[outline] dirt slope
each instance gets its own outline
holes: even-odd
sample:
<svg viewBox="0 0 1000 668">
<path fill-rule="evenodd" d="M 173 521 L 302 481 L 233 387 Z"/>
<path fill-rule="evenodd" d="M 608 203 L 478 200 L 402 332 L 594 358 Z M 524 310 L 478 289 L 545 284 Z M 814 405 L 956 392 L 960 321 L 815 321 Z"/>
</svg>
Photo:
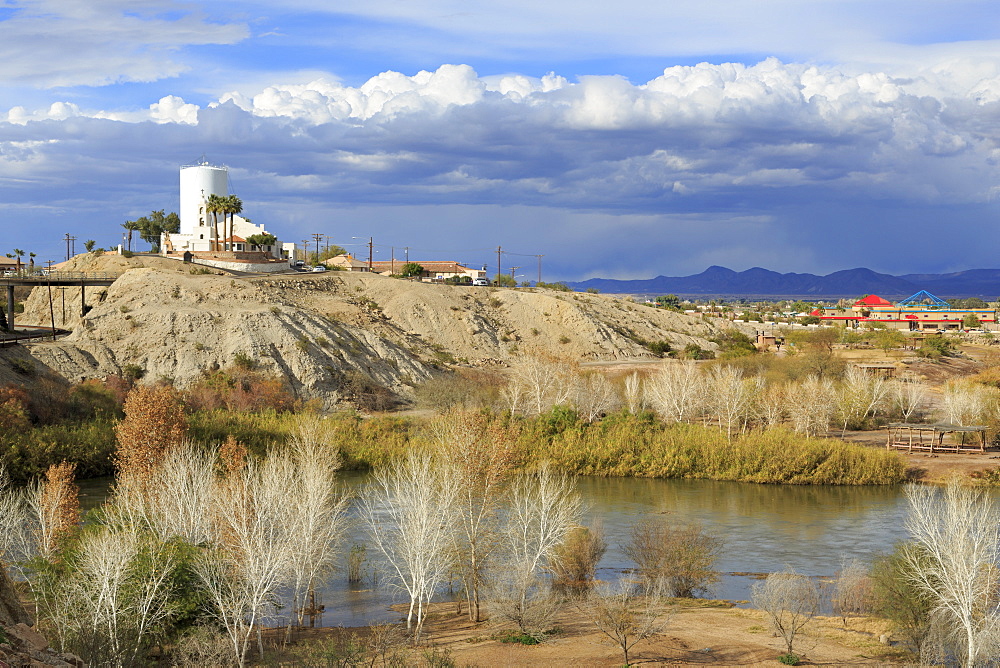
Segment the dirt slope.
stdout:
<svg viewBox="0 0 1000 668">
<path fill-rule="evenodd" d="M 197 269 L 166 258 L 76 257 L 65 268 L 79 271 L 124 272 L 110 288 L 88 288 L 85 298 L 90 309 L 81 319 L 79 289 L 69 289 L 53 295 L 56 324 L 74 331 L 61 341 L 35 343 L 26 347 L 37 361 L 71 381 L 120 373 L 131 364 L 145 370 L 147 379 L 170 378 L 182 386 L 198 378 L 203 369 L 228 366 L 237 355 L 247 355 L 284 376 L 302 398 L 322 398 L 329 406 L 338 401 L 337 390 L 347 371 L 358 371 L 404 396 L 438 367 L 451 364 L 502 364 L 522 354 L 553 356 L 583 361 L 652 358 L 642 341 L 668 340 L 675 349 L 693 343 L 710 350 L 716 346 L 707 341 L 729 323 L 664 311 L 611 296 L 522 289 L 477 288 L 427 284 L 358 273 L 290 274 L 240 278 Z M 20 323 L 49 324 L 49 291 L 39 288 L 28 298 Z"/>
</svg>

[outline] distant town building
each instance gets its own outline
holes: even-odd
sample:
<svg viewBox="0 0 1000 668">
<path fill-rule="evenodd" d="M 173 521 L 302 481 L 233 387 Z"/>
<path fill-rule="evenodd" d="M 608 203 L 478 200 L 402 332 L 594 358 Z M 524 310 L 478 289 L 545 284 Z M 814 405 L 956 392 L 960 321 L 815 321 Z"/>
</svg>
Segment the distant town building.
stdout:
<svg viewBox="0 0 1000 668">
<path fill-rule="evenodd" d="M 856 327 L 862 324 L 880 323 L 889 328 L 908 331 L 941 331 L 962 329 L 965 318 L 971 314 L 975 316 L 981 326 L 997 324 L 997 314 L 993 308 L 956 308 L 926 291 L 921 291 L 895 304 L 875 295 L 867 295 L 850 306 L 837 308 L 819 308 L 810 313 L 823 321 L 843 323 L 847 326 Z"/>
</svg>

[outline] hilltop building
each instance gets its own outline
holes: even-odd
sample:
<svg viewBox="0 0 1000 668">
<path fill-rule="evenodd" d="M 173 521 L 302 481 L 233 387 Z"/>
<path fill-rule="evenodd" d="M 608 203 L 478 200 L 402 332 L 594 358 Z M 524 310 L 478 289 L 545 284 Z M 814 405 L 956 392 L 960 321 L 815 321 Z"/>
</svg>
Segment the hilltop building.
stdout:
<svg viewBox="0 0 1000 668">
<path fill-rule="evenodd" d="M 369 271 L 384 275 L 392 275 L 400 273 L 407 262 L 403 260 L 373 261 L 370 267 L 367 261 L 360 260 L 348 253 L 330 258 L 324 262 L 329 267 L 348 271 L 365 272 Z M 420 278 L 432 280 L 444 280 L 450 278 L 467 276 L 471 280 L 488 276 L 486 270 L 471 268 L 454 261 L 418 261 L 413 260 L 409 262 L 418 264 L 424 269 Z"/>
<path fill-rule="evenodd" d="M 196 255 L 207 254 L 218 256 L 223 253 L 237 260 L 257 259 L 266 256 L 282 258 L 282 245 L 276 241 L 273 245 L 251 246 L 246 239 L 254 235 L 268 234 L 263 225 L 257 225 L 238 215 L 232 215 L 233 231 L 232 236 L 224 229 L 222 215 L 218 215 L 218 227 L 214 225 L 213 215 L 207 211 L 208 198 L 212 195 L 226 196 L 230 193 L 228 167 L 211 164 L 203 157 L 197 164 L 182 166 L 180 170 L 180 228 L 178 233 L 162 235 L 160 247 L 165 255 L 182 255 L 188 252 Z M 254 253 L 256 258 L 235 256 Z"/>
<path fill-rule="evenodd" d="M 846 308 L 821 308 L 814 310 L 811 314 L 826 322 L 839 322 L 851 327 L 856 327 L 862 324 L 881 323 L 889 328 L 907 331 L 941 331 L 962 329 L 964 319 L 971 313 L 979 320 L 980 326 L 997 324 L 997 312 L 991 308 L 955 308 L 943 300 L 925 291 L 921 291 L 895 304 L 875 295 L 868 295 Z"/>
</svg>

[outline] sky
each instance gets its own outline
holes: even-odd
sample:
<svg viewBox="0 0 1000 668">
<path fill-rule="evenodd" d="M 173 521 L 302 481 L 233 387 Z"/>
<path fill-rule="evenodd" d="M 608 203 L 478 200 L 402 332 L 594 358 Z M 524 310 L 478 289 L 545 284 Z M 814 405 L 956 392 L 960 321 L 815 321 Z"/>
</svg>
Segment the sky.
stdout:
<svg viewBox="0 0 1000 668">
<path fill-rule="evenodd" d="M 939 273 L 1000 265 L 1000 9 L 993 0 L 620 0 L 616 2 L 399 0 L 239 0 L 0 0 L 0 252 L 32 251 L 40 261 L 64 259 L 66 233 L 108 247 L 121 242 L 122 224 L 156 209 L 178 210 L 178 169 L 202 158 L 227 166 L 247 217 L 289 242 L 320 234 L 363 256 L 371 237 L 376 258 L 448 259 L 495 268 L 499 246 L 503 271 L 534 281 L 541 260 L 544 281 L 690 275 L 713 265 L 823 274 L 861 266 L 888 273 Z"/>
</svg>

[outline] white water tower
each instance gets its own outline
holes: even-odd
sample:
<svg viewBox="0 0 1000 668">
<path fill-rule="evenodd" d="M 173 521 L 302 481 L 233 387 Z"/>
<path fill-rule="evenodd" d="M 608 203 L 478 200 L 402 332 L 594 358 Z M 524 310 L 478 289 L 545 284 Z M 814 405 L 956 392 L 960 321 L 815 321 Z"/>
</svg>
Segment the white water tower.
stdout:
<svg viewBox="0 0 1000 668">
<path fill-rule="evenodd" d="M 206 227 L 211 225 L 211 216 L 204 211 L 205 201 L 212 194 L 223 196 L 229 195 L 228 167 L 210 165 L 203 155 L 197 164 L 182 166 L 180 170 L 180 234 L 197 235 L 204 234 Z"/>
</svg>

